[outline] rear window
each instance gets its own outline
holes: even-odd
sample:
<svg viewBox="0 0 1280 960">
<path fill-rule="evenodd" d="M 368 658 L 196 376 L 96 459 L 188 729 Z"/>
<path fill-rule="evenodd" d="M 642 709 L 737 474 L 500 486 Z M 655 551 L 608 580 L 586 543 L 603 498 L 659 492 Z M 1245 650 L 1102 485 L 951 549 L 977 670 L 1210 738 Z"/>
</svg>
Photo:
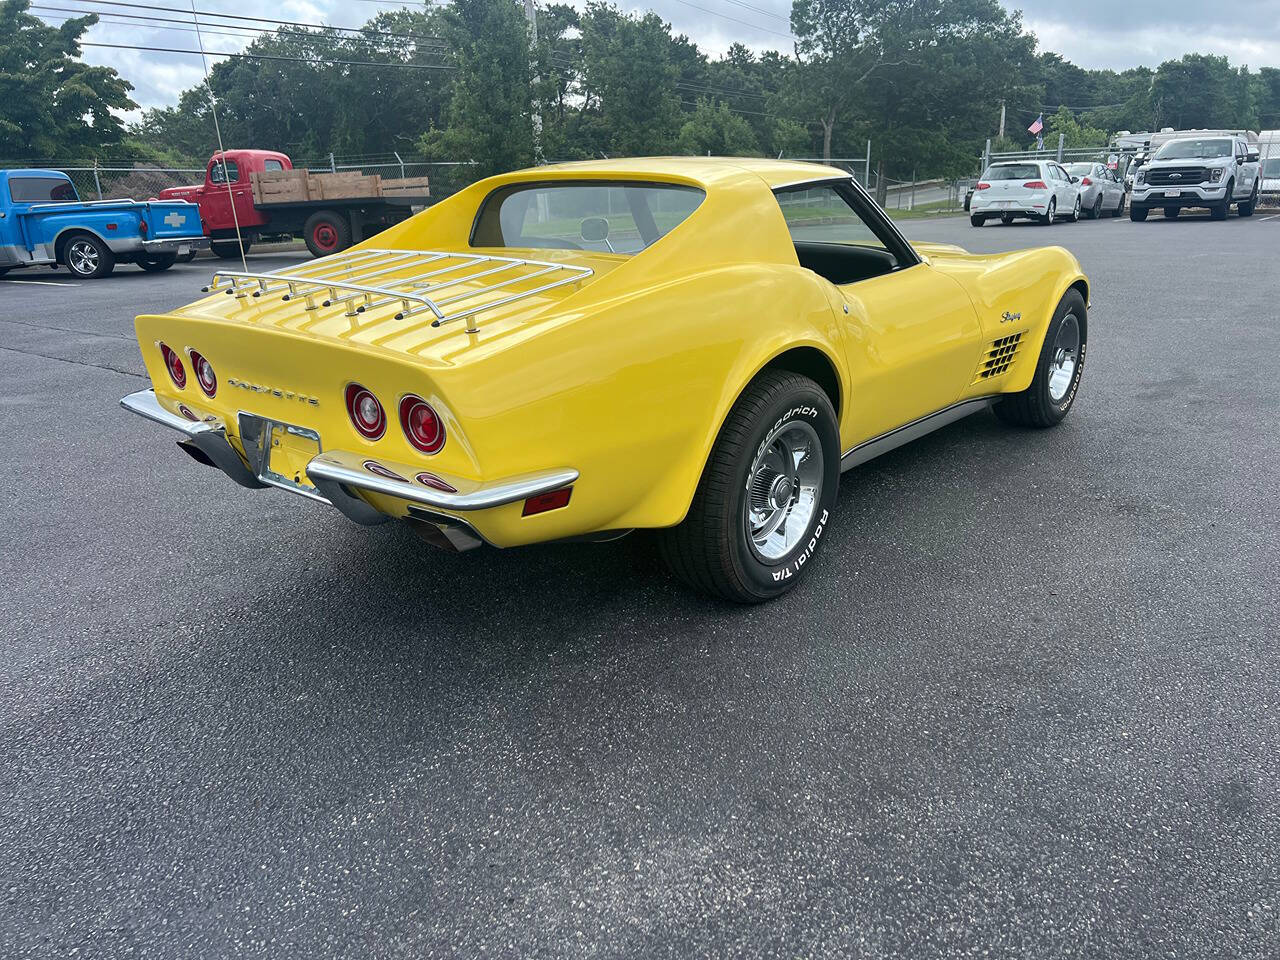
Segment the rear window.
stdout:
<svg viewBox="0 0 1280 960">
<path fill-rule="evenodd" d="M 702 203 L 703 191 L 687 186 L 634 182 L 557 182 L 551 183 L 510 185 L 490 193 L 481 205 L 471 237 L 472 247 L 531 247 L 634 254 L 644 250 L 686 219 Z"/>
<path fill-rule="evenodd" d="M 283 171 L 283 164 L 281 161 L 273 159 L 265 159 L 263 167 L 265 172 L 270 172 Z"/>
<path fill-rule="evenodd" d="M 1093 163 L 1073 163 L 1066 165 L 1066 169 L 1070 174 L 1078 176 L 1092 176 L 1095 172 Z"/>
<path fill-rule="evenodd" d="M 1039 179 L 1042 175 L 1037 164 L 1009 164 L 989 167 L 982 179 L 988 181 Z"/>
<path fill-rule="evenodd" d="M 11 200 L 16 203 L 33 202 L 39 203 L 50 202 L 74 202 L 79 200 L 74 187 L 69 180 L 52 177 L 10 177 L 9 184 Z"/>
</svg>

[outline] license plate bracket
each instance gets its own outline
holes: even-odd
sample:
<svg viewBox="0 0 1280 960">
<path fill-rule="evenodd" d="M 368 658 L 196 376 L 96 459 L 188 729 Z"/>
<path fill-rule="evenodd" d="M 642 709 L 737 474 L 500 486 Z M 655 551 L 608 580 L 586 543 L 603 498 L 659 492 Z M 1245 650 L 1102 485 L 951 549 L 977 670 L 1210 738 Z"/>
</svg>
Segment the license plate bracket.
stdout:
<svg viewBox="0 0 1280 960">
<path fill-rule="evenodd" d="M 313 486 L 306 473 L 306 465 L 323 450 L 319 434 L 313 429 L 247 413 L 240 412 L 238 418 L 241 440 L 250 469 L 265 483 L 320 500 L 324 499 Z"/>
</svg>

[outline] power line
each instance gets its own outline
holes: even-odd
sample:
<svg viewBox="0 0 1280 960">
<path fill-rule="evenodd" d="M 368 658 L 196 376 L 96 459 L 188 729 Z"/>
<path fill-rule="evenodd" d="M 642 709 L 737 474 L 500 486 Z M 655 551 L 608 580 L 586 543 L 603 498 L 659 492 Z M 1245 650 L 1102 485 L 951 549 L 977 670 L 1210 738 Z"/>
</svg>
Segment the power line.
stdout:
<svg viewBox="0 0 1280 960">
<path fill-rule="evenodd" d="M 360 27 L 343 27 L 317 23 L 267 18 L 200 10 L 195 12 L 202 16 L 269 24 L 280 26 L 288 26 L 362 34 L 374 34 L 400 39 L 426 40 L 446 43 L 445 38 L 433 35 L 401 34 L 376 28 Z M 156 11 L 188 14 L 186 9 L 150 4 L 127 2 L 123 0 L 73 0 L 77 2 L 97 5 Z M 102 13 L 100 11 L 84 10 L 84 14 Z"/>
<path fill-rule="evenodd" d="M 446 70 L 453 70 L 457 68 L 449 65 L 422 64 L 399 62 L 332 60 L 316 58 L 295 57 L 237 52 L 211 51 L 204 51 L 205 55 L 259 60 L 288 62 L 311 63 L 333 66 L 364 66 L 403 69 Z M 173 48 L 142 45 L 95 42 L 81 42 L 80 46 L 103 48 L 126 49 L 151 52 L 161 52 L 194 55 L 201 55 L 201 51 L 181 48 Z"/>
<path fill-rule="evenodd" d="M 698 5 L 687 0 L 676 0 L 681 4 L 718 17 L 733 22 L 767 33 L 794 41 L 795 37 L 789 33 L 783 33 L 761 25 L 734 17 L 709 8 Z"/>
</svg>

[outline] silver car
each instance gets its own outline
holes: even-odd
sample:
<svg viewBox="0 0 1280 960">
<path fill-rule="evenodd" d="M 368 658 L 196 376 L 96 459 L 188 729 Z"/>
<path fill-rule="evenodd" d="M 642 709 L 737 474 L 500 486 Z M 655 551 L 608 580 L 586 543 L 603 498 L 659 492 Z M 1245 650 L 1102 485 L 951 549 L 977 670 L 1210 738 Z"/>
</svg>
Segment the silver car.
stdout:
<svg viewBox="0 0 1280 960">
<path fill-rule="evenodd" d="M 1101 162 L 1077 162 L 1065 165 L 1071 176 L 1080 178 L 1079 186 L 1082 212 L 1084 216 L 1095 219 L 1099 218 L 1105 213 L 1117 218 L 1123 212 L 1126 194 L 1124 186 L 1114 172 Z"/>
</svg>

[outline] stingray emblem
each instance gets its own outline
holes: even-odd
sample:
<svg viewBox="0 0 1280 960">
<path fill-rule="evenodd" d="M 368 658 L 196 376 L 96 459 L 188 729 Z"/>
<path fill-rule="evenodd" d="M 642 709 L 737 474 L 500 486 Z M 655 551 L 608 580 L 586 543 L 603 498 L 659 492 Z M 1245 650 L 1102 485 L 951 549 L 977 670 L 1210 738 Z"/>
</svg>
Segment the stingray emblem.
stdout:
<svg viewBox="0 0 1280 960">
<path fill-rule="evenodd" d="M 1021 313 L 1011 313 L 1007 311 L 1002 314 L 1001 321 L 1003 323 L 1013 322 L 1021 319 Z"/>
<path fill-rule="evenodd" d="M 1169 179 L 1174 180 L 1181 179 L 1183 174 L 1177 173 L 1173 173 L 1169 175 Z"/>
</svg>

